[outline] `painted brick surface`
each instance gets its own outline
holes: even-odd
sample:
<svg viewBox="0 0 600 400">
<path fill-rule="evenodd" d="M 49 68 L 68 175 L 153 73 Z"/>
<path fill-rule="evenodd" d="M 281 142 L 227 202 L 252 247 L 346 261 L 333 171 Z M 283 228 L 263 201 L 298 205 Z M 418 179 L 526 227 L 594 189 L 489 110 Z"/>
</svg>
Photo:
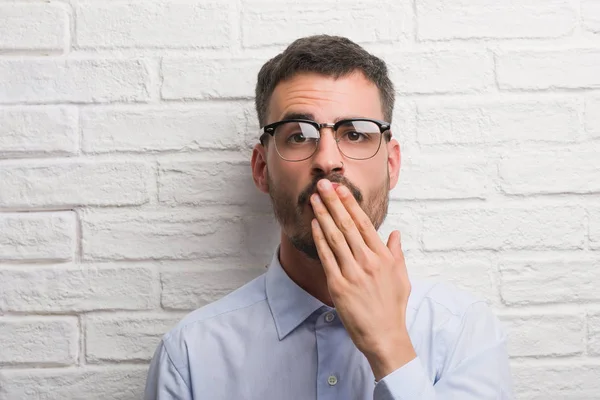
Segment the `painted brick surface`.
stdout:
<svg viewBox="0 0 600 400">
<path fill-rule="evenodd" d="M 140 397 L 143 392 L 145 376 L 148 369 L 140 366 L 113 366 L 111 367 L 90 367 L 80 368 L 5 370 L 0 372 L 0 386 L 2 390 L 1 394 L 7 399 L 15 399 L 38 398 L 48 400 L 60 400 L 64 399 L 83 400 L 128 400 Z"/>
<path fill-rule="evenodd" d="M 577 103 L 570 98 L 555 100 L 525 100 L 517 98 L 510 101 L 504 100 L 470 100 L 464 101 L 434 100 L 427 100 L 419 103 L 417 113 L 417 139 L 420 144 L 427 145 L 447 144 L 484 145 L 495 145 L 504 143 L 545 142 L 570 142 L 576 139 L 580 129 Z"/>
<path fill-rule="evenodd" d="M 222 150 L 227 149 L 235 149 L 241 141 L 240 137 L 245 130 L 246 122 L 243 110 L 235 103 L 219 103 L 215 104 L 203 104 L 196 107 L 174 108 L 170 107 L 154 108 L 133 108 L 118 107 L 82 110 L 81 120 L 82 142 L 83 150 L 88 153 L 135 152 L 140 153 L 197 151 L 204 149 Z"/>
<path fill-rule="evenodd" d="M 148 164 L 136 162 L 75 162 L 71 161 L 53 162 L 21 162 L 5 165 L 0 172 L 0 207 L 37 207 L 48 206 L 59 207 L 79 205 L 139 205 L 148 201 L 147 182 L 153 172 Z M 58 186 L 61 190 L 57 191 Z"/>
<path fill-rule="evenodd" d="M 79 329 L 76 317 L 0 317 L 0 339 L 3 344 L 0 354 L 0 365 L 11 365 L 45 363 L 60 365 L 76 364 L 79 347 Z"/>
<path fill-rule="evenodd" d="M 30 156 L 38 154 L 70 155 L 76 153 L 78 149 L 78 121 L 77 110 L 73 107 L 59 107 L 33 106 L 24 108 L 15 107 L 0 108 L 0 158 L 6 158 L 16 156 Z"/>
<path fill-rule="evenodd" d="M 146 314 L 126 315 L 120 314 L 112 314 L 90 315 L 85 319 L 86 351 L 86 362 L 93 363 L 150 360 L 164 333 L 177 323 L 185 315 L 176 313 L 166 314 Z"/>
<path fill-rule="evenodd" d="M 500 88 L 512 90 L 534 90 L 563 89 L 600 88 L 600 77 L 597 73 L 597 67 L 600 62 L 600 51 L 596 49 L 575 49 L 571 50 L 529 52 L 520 51 L 503 54 L 498 57 L 496 62 L 497 68 L 497 78 Z"/>
<path fill-rule="evenodd" d="M 219 48 L 228 46 L 231 27 L 226 3 L 199 1 L 186 2 L 180 1 L 169 2 L 155 1 L 128 1 L 126 2 L 110 2 L 106 3 L 84 2 L 76 7 L 77 31 L 76 39 L 78 47 L 93 48 L 122 47 L 183 47 L 202 47 Z"/>
<path fill-rule="evenodd" d="M 65 50 L 69 39 L 69 15 L 67 7 L 59 3 L 11 3 L 0 5 L 0 51 L 13 50 L 32 50 L 45 51 L 49 50 L 60 51 Z"/>
<path fill-rule="evenodd" d="M 67 261 L 72 259 L 75 251 L 76 233 L 76 224 L 74 212 L 24 213 L 0 213 L 0 261 L 46 260 L 57 261 Z"/>
<path fill-rule="evenodd" d="M 116 59 L 9 59 L 0 59 L 0 76 L 7 78 L 0 81 L 0 104 L 25 103 L 102 103 L 116 101 L 142 101 L 148 99 L 148 93 L 149 73 L 143 61 L 138 60 Z"/>
<path fill-rule="evenodd" d="M 158 292 L 155 283 L 156 278 L 154 270 L 151 266 L 136 266 L 100 265 L 86 264 L 85 266 L 71 265 L 59 265 L 22 268 L 15 266 L 0 268 L 0 288 L 3 294 L 0 300 L 0 311 L 8 312 L 55 313 L 69 313 L 100 310 L 144 310 L 154 308 L 158 301 Z"/>
<path fill-rule="evenodd" d="M 411 278 L 451 283 L 488 302 L 506 327 L 518 399 L 597 399 L 600 370 L 600 206 L 600 2 L 596 0 L 304 0 L 148 0 L 98 1 L 94 0 L 0 1 L 0 400 L 26 399 L 63 400 L 128 400 L 141 398 L 149 360 L 160 338 L 187 312 L 218 299 L 263 273 L 279 241 L 278 226 L 271 213 L 269 197 L 253 187 L 249 157 L 259 135 L 254 104 L 256 74 L 262 65 L 296 38 L 317 33 L 346 35 L 386 61 L 397 93 L 392 130 L 403 151 L 399 184 L 392 190 L 388 216 L 378 232 L 383 240 L 398 228 Z"/>
<path fill-rule="evenodd" d="M 577 13 L 572 3 L 566 0 L 531 0 L 520 2 L 485 0 L 462 0 L 451 2 L 447 2 L 436 0 L 416 0 L 417 12 L 418 39 L 425 40 L 468 39 L 481 38 L 505 39 L 516 38 L 541 38 L 565 36 L 575 28 Z"/>
<path fill-rule="evenodd" d="M 583 315 L 570 315 L 561 314 L 557 315 L 500 315 L 501 320 L 506 324 L 507 334 L 509 338 L 509 354 L 514 357 L 540 357 L 577 355 L 585 352 L 585 338 L 584 323 L 585 319 Z"/>
</svg>

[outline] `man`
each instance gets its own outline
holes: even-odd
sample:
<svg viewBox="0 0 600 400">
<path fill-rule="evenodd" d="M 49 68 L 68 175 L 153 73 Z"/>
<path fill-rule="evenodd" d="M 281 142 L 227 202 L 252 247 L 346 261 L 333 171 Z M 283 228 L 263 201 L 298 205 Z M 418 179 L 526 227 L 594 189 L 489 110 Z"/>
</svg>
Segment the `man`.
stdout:
<svg viewBox="0 0 600 400">
<path fill-rule="evenodd" d="M 394 231 L 384 244 L 376 233 L 387 212 L 389 190 L 397 184 L 400 167 L 400 147 L 389 131 L 395 95 L 385 63 L 344 37 L 316 36 L 297 40 L 261 68 L 256 89 L 256 107 L 261 128 L 260 142 L 254 147 L 251 164 L 255 185 L 270 196 L 281 231 L 281 242 L 266 273 L 218 301 L 191 313 L 163 338 L 155 354 L 148 375 L 145 399 L 187 399 L 205 400 L 238 399 L 289 400 L 326 399 L 450 399 L 471 400 L 513 398 L 504 333 L 485 303 L 448 286 L 408 280 L 399 231 Z"/>
</svg>

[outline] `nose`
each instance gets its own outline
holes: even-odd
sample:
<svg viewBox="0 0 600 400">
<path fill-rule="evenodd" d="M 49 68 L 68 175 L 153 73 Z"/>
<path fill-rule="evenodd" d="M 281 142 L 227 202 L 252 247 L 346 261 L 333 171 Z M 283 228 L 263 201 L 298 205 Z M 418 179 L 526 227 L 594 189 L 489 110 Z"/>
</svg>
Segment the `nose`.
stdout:
<svg viewBox="0 0 600 400">
<path fill-rule="evenodd" d="M 311 171 L 313 175 L 320 176 L 326 176 L 332 173 L 344 174 L 343 156 L 339 150 L 332 128 L 322 128 L 317 150 L 311 159 Z"/>
</svg>

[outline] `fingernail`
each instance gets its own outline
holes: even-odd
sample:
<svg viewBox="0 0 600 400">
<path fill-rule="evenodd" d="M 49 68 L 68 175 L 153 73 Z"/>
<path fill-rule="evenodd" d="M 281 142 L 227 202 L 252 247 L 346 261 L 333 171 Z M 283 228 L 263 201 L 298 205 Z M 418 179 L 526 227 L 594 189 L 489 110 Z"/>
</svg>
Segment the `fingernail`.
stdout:
<svg viewBox="0 0 600 400">
<path fill-rule="evenodd" d="M 332 188 L 332 185 L 330 181 L 326 179 L 323 179 L 319 181 L 319 187 L 322 189 L 328 190 Z"/>
<path fill-rule="evenodd" d="M 317 204 L 321 204 L 322 202 L 320 196 L 317 194 L 313 194 L 312 197 L 311 196 L 313 202 Z"/>
<path fill-rule="evenodd" d="M 346 195 L 350 193 L 349 189 L 345 186 L 343 185 L 341 185 L 336 188 L 336 189 L 340 195 Z"/>
</svg>

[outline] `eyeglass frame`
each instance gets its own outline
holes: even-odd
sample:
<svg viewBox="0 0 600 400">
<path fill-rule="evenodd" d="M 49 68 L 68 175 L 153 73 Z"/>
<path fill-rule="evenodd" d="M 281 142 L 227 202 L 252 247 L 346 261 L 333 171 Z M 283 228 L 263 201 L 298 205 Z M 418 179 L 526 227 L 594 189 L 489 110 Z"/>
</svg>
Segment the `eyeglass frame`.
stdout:
<svg viewBox="0 0 600 400">
<path fill-rule="evenodd" d="M 319 134 L 319 138 L 316 139 L 316 143 L 315 150 L 308 157 L 298 160 L 292 160 L 284 158 L 279 152 L 275 143 L 274 145 L 277 152 L 281 159 L 290 162 L 297 162 L 304 161 L 312 157 L 316 152 L 318 148 L 318 143 L 321 138 L 321 128 L 332 128 L 334 132 L 334 139 L 339 151 L 346 157 L 357 160 L 367 160 L 373 158 L 378 152 L 381 147 L 381 142 L 385 132 L 391 130 L 391 124 L 381 120 L 360 117 L 358 118 L 349 118 L 340 120 L 334 123 L 319 123 L 313 120 L 307 119 L 300 119 L 294 118 L 281 120 L 267 125 L 259 129 L 259 133 L 262 133 L 259 138 L 260 143 L 264 145 L 263 143 L 265 135 L 269 135 L 274 138 L 276 128 L 279 126 L 290 122 L 307 123 L 313 126 Z M 372 156 L 365 158 L 356 158 L 347 156 L 339 147 L 339 142 L 342 138 L 337 138 L 335 134 L 340 126 L 353 121 L 360 121 L 371 122 L 379 127 L 381 136 L 377 149 Z"/>
</svg>

